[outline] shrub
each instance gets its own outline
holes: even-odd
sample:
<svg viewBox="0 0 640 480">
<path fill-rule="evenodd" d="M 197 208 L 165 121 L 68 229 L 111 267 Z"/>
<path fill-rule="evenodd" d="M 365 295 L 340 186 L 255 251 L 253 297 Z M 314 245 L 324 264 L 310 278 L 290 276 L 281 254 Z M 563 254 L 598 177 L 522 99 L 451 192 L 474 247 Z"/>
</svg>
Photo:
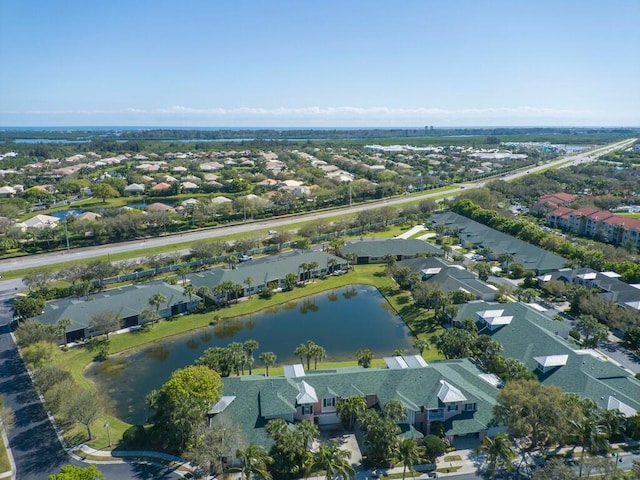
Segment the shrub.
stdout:
<svg viewBox="0 0 640 480">
<path fill-rule="evenodd" d="M 576 341 L 580 341 L 581 335 L 580 337 L 580 333 L 577 330 L 573 329 L 569 331 L 569 336 L 576 340 Z"/>
</svg>

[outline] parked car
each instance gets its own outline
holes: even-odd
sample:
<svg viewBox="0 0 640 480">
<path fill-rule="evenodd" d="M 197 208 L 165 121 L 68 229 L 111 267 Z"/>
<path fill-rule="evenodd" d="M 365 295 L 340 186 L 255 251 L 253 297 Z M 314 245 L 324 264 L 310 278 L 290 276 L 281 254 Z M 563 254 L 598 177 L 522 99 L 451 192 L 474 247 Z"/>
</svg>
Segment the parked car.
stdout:
<svg viewBox="0 0 640 480">
<path fill-rule="evenodd" d="M 240 262 L 246 262 L 252 260 L 253 258 L 252 256 L 244 255 L 243 255 L 239 257 Z"/>
</svg>

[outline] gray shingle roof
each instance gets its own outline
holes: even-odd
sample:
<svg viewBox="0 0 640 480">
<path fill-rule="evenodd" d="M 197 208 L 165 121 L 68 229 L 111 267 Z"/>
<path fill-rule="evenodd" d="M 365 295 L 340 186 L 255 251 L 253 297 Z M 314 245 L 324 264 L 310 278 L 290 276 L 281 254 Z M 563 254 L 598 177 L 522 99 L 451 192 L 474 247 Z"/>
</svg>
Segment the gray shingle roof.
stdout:
<svg viewBox="0 0 640 480">
<path fill-rule="evenodd" d="M 606 409 L 609 396 L 613 396 L 640 412 L 640 383 L 629 372 L 614 364 L 591 354 L 586 350 L 574 350 L 562 337 L 568 333 L 570 326 L 563 322 L 554 320 L 543 314 L 525 305 L 518 303 L 502 303 L 473 302 L 460 306 L 455 320 L 460 321 L 469 318 L 475 320 L 479 318 L 478 312 L 494 309 L 504 310 L 502 315 L 514 316 L 511 323 L 493 330 L 481 329 L 480 333 L 487 334 L 500 343 L 504 349 L 503 356 L 517 359 L 524 363 L 530 370 L 535 372 L 542 383 L 559 386 L 567 392 L 590 398 Z M 568 355 L 567 364 L 543 373 L 536 369 L 537 363 L 534 357 L 542 357 L 551 355 Z"/>
<path fill-rule="evenodd" d="M 381 258 L 388 254 L 406 256 L 414 256 L 420 253 L 425 253 L 437 255 L 443 255 L 442 250 L 438 247 L 422 240 L 414 239 L 382 239 L 380 240 L 367 240 L 355 241 L 347 243 L 341 250 L 342 254 L 354 253 L 359 257 L 374 257 Z"/>
<path fill-rule="evenodd" d="M 330 391 L 343 398 L 355 395 L 377 395 L 379 403 L 384 404 L 393 399 L 401 400 L 407 407 L 417 410 L 422 406 L 429 408 L 443 408 L 437 397 L 443 379 L 461 390 L 469 403 L 477 403 L 477 411 L 459 416 L 462 423 L 455 419 L 449 422 L 450 434 L 460 434 L 473 433 L 486 429 L 491 417 L 497 389 L 478 377 L 482 372 L 469 360 L 464 359 L 431 363 L 425 367 L 394 370 L 383 368 L 370 368 L 350 367 L 333 370 L 309 371 L 303 379 L 321 396 Z M 220 414 L 215 417 L 213 422 L 229 420 L 239 427 L 246 442 L 258 443 L 268 448 L 272 441 L 263 430 L 268 418 L 292 414 L 295 408 L 295 399 L 299 392 L 296 384 L 301 382 L 302 378 L 286 378 L 282 376 L 241 376 L 223 378 L 225 395 L 233 395 L 237 398 Z"/>
<path fill-rule="evenodd" d="M 481 299 L 484 295 L 494 294 L 497 292 L 496 288 L 481 281 L 471 272 L 463 268 L 450 265 L 442 259 L 433 257 L 419 257 L 417 258 L 404 260 L 397 263 L 398 266 L 404 266 L 409 268 L 413 271 L 419 273 L 427 269 L 439 269 L 439 271 L 428 277 L 426 281 L 437 285 L 446 293 L 457 290 L 464 290 Z"/>
<path fill-rule="evenodd" d="M 66 328 L 66 332 L 71 332 L 88 327 L 93 316 L 104 311 L 111 311 L 115 313 L 122 319 L 140 314 L 145 308 L 149 307 L 149 299 L 158 292 L 167 298 L 167 302 L 161 305 L 161 309 L 184 303 L 188 303 L 189 299 L 182 287 L 161 282 L 150 282 L 148 283 L 119 287 L 91 295 L 90 299 L 86 301 L 82 298 L 67 298 L 48 302 L 43 313 L 33 319 L 39 322 L 50 325 L 55 325 L 62 319 L 70 319 L 72 323 Z M 192 300 L 199 299 L 196 295 L 192 295 Z"/>
<path fill-rule="evenodd" d="M 243 285 L 246 278 L 250 276 L 254 279 L 253 286 L 265 285 L 269 282 L 282 280 L 289 272 L 298 275 L 302 273 L 301 264 L 305 263 L 318 262 L 318 272 L 327 271 L 331 259 L 338 261 L 337 265 L 346 266 L 346 260 L 327 253 L 314 251 L 305 251 L 303 252 L 292 252 L 256 258 L 250 261 L 237 264 L 237 268 L 230 270 L 222 268 L 217 268 L 188 275 L 186 276 L 196 288 L 204 286 L 211 287 L 228 280 Z"/>
<path fill-rule="evenodd" d="M 459 239 L 462 244 L 470 243 L 476 246 L 490 248 L 495 255 L 512 254 L 515 262 L 522 264 L 525 269 L 543 273 L 554 271 L 563 267 L 568 263 L 567 259 L 521 240 L 491 228 L 451 211 L 433 213 L 429 220 L 430 224 L 440 224 L 449 226 L 458 230 Z"/>
</svg>

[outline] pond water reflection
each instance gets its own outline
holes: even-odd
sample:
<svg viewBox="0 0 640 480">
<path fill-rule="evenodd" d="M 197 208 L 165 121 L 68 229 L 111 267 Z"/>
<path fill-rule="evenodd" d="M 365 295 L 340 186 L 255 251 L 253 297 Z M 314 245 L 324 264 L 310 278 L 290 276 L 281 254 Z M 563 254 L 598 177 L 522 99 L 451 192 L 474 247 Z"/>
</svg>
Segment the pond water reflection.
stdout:
<svg viewBox="0 0 640 480">
<path fill-rule="evenodd" d="M 209 347 L 227 345 L 232 342 L 243 342 L 250 339 L 258 341 L 259 348 L 254 354 L 257 367 L 263 366 L 257 357 L 263 352 L 272 351 L 278 356 L 277 364 L 300 362 L 293 354 L 294 348 L 309 339 L 326 349 L 328 361 L 353 359 L 357 349 L 370 348 L 376 357 L 390 354 L 397 349 L 411 349 L 411 334 L 401 318 L 394 313 L 382 295 L 374 287 L 354 285 L 322 293 L 266 310 L 260 313 L 223 321 L 215 325 L 162 341 L 135 351 L 115 356 L 104 362 L 92 365 L 87 371 L 87 376 L 104 388 L 114 403 L 116 415 L 127 422 L 135 424 L 144 423 L 148 412 L 145 405 L 145 397 L 151 390 L 159 388 L 174 370 L 190 365 Z M 177 319 L 188 323 L 188 316 Z"/>
</svg>

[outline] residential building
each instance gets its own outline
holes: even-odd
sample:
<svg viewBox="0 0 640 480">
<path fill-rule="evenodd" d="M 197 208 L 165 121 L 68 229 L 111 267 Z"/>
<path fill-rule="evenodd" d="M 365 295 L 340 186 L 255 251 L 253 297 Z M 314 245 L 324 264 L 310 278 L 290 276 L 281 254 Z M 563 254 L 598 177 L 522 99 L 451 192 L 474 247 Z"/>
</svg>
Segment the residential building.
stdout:
<svg viewBox="0 0 640 480">
<path fill-rule="evenodd" d="M 269 420 L 281 418 L 289 422 L 308 420 L 315 422 L 322 428 L 339 425 L 336 407 L 339 400 L 355 396 L 364 397 L 368 408 L 380 407 L 392 400 L 399 400 L 407 409 L 407 417 L 400 424 L 401 429 L 416 437 L 431 433 L 436 422 L 444 426 L 445 435 L 454 446 L 461 437 L 471 436 L 480 440 L 496 430 L 489 427 L 498 389 L 494 383 L 486 379 L 482 370 L 466 359 L 437 362 L 427 365 L 421 357 L 392 357 L 387 360 L 388 368 L 369 368 L 353 367 L 305 372 L 302 365 L 286 366 L 284 376 L 241 376 L 224 378 L 224 396 L 210 411 L 211 422 L 230 422 L 238 427 L 245 442 L 261 445 L 268 449 L 272 441 L 263 428 Z"/>
<path fill-rule="evenodd" d="M 590 289 L 597 289 L 601 291 L 598 295 L 607 300 L 616 303 L 620 306 L 634 309 L 640 311 L 640 284 L 629 284 L 619 279 L 622 276 L 612 271 L 598 272 L 589 268 L 573 269 L 567 268 L 537 277 L 540 284 L 555 280 L 583 286 Z"/>
<path fill-rule="evenodd" d="M 567 259 L 536 246 L 491 228 L 451 211 L 444 211 L 433 214 L 428 221 L 432 225 L 443 225 L 457 233 L 461 245 L 468 248 L 485 248 L 491 251 L 487 258 L 491 260 L 505 254 L 513 257 L 512 263 L 519 263 L 527 270 L 532 270 L 539 274 L 551 272 L 562 268 L 568 263 Z"/>
<path fill-rule="evenodd" d="M 390 255 L 394 256 L 397 261 L 416 257 L 420 255 L 433 255 L 442 256 L 443 252 L 440 248 L 423 240 L 394 238 L 395 239 L 381 239 L 359 240 L 350 242 L 340 249 L 343 255 L 354 253 L 357 258 L 356 264 L 385 263 L 385 256 Z"/>
<path fill-rule="evenodd" d="M 322 276 L 337 270 L 348 268 L 348 262 L 342 258 L 322 252 L 312 251 L 291 252 L 252 259 L 238 264 L 233 269 L 217 268 L 201 272 L 194 273 L 187 276 L 192 285 L 198 288 L 205 287 L 209 289 L 211 298 L 214 298 L 213 289 L 222 282 L 230 281 L 241 286 L 244 289 L 236 294 L 243 296 L 258 293 L 264 289 L 271 283 L 275 283 L 279 289 L 285 286 L 285 277 L 289 274 L 294 274 L 297 281 L 303 281 L 307 279 Z M 248 277 L 254 279 L 250 285 L 246 281 Z"/>
<path fill-rule="evenodd" d="M 628 242 L 637 247 L 640 246 L 640 219 L 632 218 L 614 214 L 610 212 L 591 207 L 584 207 L 577 209 L 573 209 L 565 207 L 560 207 L 547 214 L 547 226 L 558 228 L 588 237 L 595 237 L 603 241 L 617 245 Z"/>
<path fill-rule="evenodd" d="M 478 333 L 488 335 L 503 346 L 503 356 L 516 359 L 525 364 L 544 385 L 557 385 L 568 393 L 591 399 L 605 409 L 617 409 L 627 416 L 633 415 L 640 410 L 640 383 L 632 373 L 610 361 L 600 353 L 589 349 L 574 349 L 567 341 L 571 327 L 568 323 L 552 319 L 547 315 L 521 303 L 492 303 L 480 301 L 459 305 L 454 322 L 461 322 L 466 319 L 471 319 L 477 322 Z"/>
<path fill-rule="evenodd" d="M 471 294 L 477 299 L 489 301 L 495 300 L 498 292 L 497 288 L 482 281 L 474 274 L 470 272 L 460 265 L 452 265 L 440 258 L 432 257 L 418 257 L 412 259 L 404 260 L 397 263 L 398 267 L 407 267 L 421 275 L 422 280 L 437 286 L 446 293 L 458 290 Z"/>
<path fill-rule="evenodd" d="M 47 302 L 43 313 L 32 319 L 48 325 L 57 325 L 61 319 L 70 319 L 71 323 L 65 330 L 65 343 L 86 339 L 99 332 L 94 332 L 91 326 L 91 321 L 94 316 L 106 310 L 116 314 L 124 328 L 142 325 L 150 320 L 143 316 L 144 309 L 153 308 L 148 300 L 158 293 L 167 300 L 158 306 L 158 315 L 161 319 L 189 312 L 198 306 L 202 299 L 196 295 L 186 295 L 182 287 L 161 282 L 150 282 L 148 283 L 125 286 L 97 293 L 92 293 L 88 299 L 68 298 Z"/>
</svg>

